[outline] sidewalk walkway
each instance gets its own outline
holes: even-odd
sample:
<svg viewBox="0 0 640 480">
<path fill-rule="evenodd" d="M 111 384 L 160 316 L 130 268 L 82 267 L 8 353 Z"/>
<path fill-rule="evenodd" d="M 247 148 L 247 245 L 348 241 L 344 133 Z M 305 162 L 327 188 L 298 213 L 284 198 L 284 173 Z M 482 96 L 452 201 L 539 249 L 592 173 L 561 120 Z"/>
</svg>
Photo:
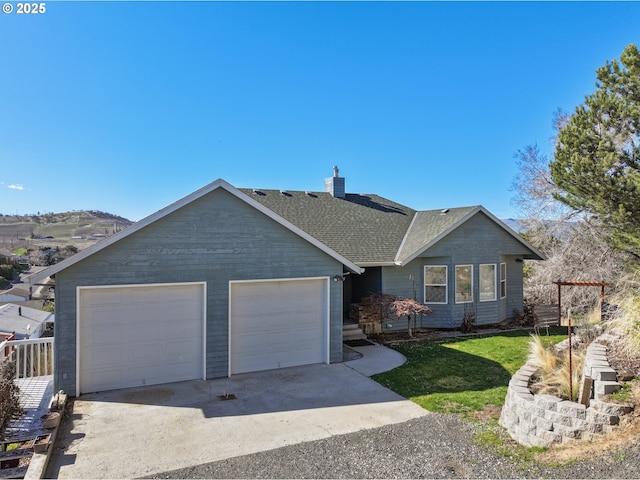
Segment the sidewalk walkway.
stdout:
<svg viewBox="0 0 640 480">
<path fill-rule="evenodd" d="M 391 370 L 405 363 L 406 359 L 403 355 L 396 351 L 384 346 L 378 344 L 366 345 L 368 346 L 350 347 L 344 346 L 344 348 L 349 348 L 361 354 L 361 358 L 344 362 L 345 365 L 368 377 Z"/>
</svg>

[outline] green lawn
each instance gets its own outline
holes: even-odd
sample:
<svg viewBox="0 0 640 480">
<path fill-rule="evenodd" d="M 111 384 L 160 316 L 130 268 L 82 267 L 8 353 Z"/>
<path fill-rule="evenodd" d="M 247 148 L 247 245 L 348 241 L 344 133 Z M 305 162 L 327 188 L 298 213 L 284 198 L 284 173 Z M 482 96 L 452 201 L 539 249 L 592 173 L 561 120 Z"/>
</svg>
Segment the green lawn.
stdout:
<svg viewBox="0 0 640 480">
<path fill-rule="evenodd" d="M 525 362 L 528 354 L 528 343 L 530 339 L 530 331 L 513 331 L 478 337 L 469 337 L 437 341 L 426 341 L 401 344 L 392 347 L 407 357 L 407 362 L 402 366 L 391 371 L 372 377 L 378 382 L 430 411 L 446 413 L 455 413 L 469 417 L 491 405 L 502 407 L 510 378 Z M 556 343 L 566 338 L 566 329 L 554 328 L 549 331 L 548 343 Z M 540 333 L 546 335 L 546 330 Z"/>
</svg>

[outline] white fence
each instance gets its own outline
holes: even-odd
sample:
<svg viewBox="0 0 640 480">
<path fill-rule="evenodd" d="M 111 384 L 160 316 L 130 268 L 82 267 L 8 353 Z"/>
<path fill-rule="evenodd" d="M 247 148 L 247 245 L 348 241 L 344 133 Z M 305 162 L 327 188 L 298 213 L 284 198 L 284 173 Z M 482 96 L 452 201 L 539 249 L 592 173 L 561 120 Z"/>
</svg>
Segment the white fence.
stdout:
<svg viewBox="0 0 640 480">
<path fill-rule="evenodd" d="M 18 340 L 8 340 L 0 343 L 0 362 L 6 360 L 15 362 L 16 368 L 16 378 L 25 378 L 49 375 L 53 375 L 54 337 L 46 337 L 44 338 Z"/>
</svg>

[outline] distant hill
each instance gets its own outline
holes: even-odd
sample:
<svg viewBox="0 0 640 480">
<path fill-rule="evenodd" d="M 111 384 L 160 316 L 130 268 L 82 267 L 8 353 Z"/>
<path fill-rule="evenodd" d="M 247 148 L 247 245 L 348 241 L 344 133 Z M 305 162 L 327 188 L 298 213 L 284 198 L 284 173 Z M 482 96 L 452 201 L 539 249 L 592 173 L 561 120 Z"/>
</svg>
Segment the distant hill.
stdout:
<svg viewBox="0 0 640 480">
<path fill-rule="evenodd" d="M 0 214 L 0 255 L 5 255 L 20 261 L 36 264 L 46 264 L 52 262 L 54 257 L 58 261 L 86 248 L 130 226 L 133 222 L 123 217 L 100 211 L 74 211 L 61 213 L 49 213 L 33 215 L 14 215 Z"/>
</svg>

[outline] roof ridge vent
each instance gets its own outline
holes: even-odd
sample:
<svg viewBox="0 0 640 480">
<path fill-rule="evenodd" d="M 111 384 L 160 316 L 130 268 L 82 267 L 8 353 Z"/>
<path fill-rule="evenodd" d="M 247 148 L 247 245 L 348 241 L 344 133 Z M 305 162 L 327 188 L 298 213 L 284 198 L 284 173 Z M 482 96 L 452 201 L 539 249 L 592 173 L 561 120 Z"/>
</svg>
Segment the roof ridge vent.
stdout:
<svg viewBox="0 0 640 480">
<path fill-rule="evenodd" d="M 440 215 L 446 215 L 450 210 L 449 208 L 445 208 L 440 211 Z"/>
<path fill-rule="evenodd" d="M 285 190 L 280 190 L 280 194 L 287 197 L 292 197 L 292 194 Z"/>
<path fill-rule="evenodd" d="M 257 195 L 262 196 L 266 196 L 266 194 L 260 190 L 255 188 L 251 190 L 253 191 L 252 192 Z"/>
</svg>

